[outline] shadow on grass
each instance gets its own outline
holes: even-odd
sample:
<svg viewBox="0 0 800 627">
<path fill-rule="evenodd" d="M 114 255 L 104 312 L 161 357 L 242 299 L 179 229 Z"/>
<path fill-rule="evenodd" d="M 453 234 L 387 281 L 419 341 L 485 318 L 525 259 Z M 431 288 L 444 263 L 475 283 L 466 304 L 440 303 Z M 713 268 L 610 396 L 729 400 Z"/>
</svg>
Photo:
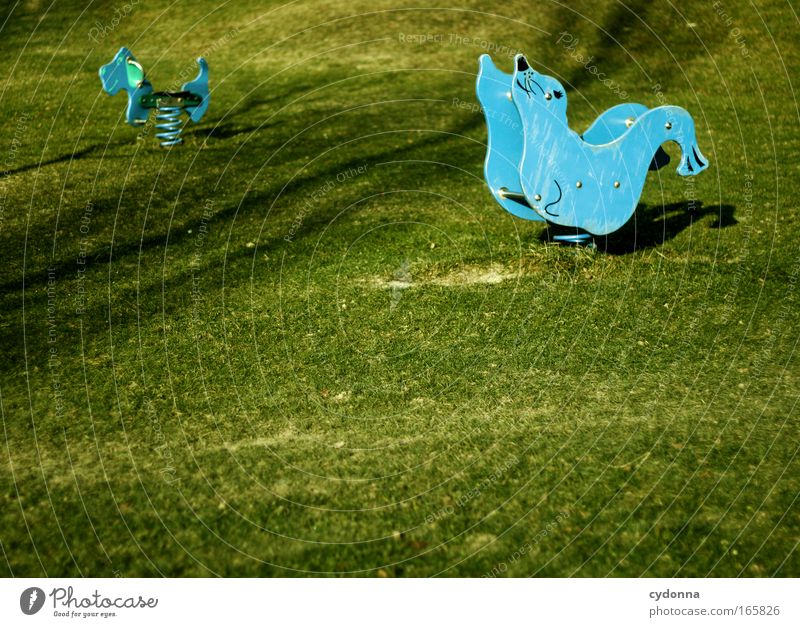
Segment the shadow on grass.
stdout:
<svg viewBox="0 0 800 627">
<path fill-rule="evenodd" d="M 288 94 L 282 93 L 269 98 L 249 98 L 236 110 L 225 115 L 217 126 L 210 126 L 204 125 L 197 129 L 185 127 L 182 133 L 183 138 L 197 137 L 202 138 L 226 139 L 243 134 L 249 134 L 264 130 L 269 130 L 272 125 L 260 124 L 237 128 L 232 119 L 251 114 L 254 109 L 270 106 L 280 102 L 285 102 L 288 97 L 298 93 L 303 86 L 299 86 Z M 135 134 L 130 134 L 124 139 L 113 142 L 96 143 L 72 152 L 63 154 L 44 161 L 22 165 L 14 169 L 6 171 L 3 175 L 8 176 L 42 168 L 48 166 L 84 158 L 97 150 L 103 150 L 104 159 L 109 159 L 113 156 L 107 151 L 111 147 L 124 147 L 136 144 L 137 139 L 152 139 L 154 147 L 158 141 L 155 137 L 155 113 L 148 117 L 152 125 L 148 136 L 140 137 L 144 127 L 134 127 Z"/>
<path fill-rule="evenodd" d="M 737 225 L 734 215 L 735 206 L 725 204 L 705 206 L 701 201 L 695 201 L 693 209 L 689 202 L 672 203 L 667 205 L 651 206 L 644 203 L 639 204 L 631 219 L 619 230 L 611 234 L 593 238 L 598 250 L 615 255 L 629 254 L 638 250 L 654 248 L 670 240 L 704 216 L 713 215 L 717 218 L 709 227 L 716 229 Z M 552 242 L 555 235 L 574 234 L 577 230 L 549 224 L 548 228 L 541 233 L 539 239 L 543 241 Z"/>
<path fill-rule="evenodd" d="M 264 97 L 253 95 L 246 98 L 218 119 L 197 129 L 185 128 L 183 132 L 184 137 L 227 139 L 241 135 L 268 131 L 281 124 L 281 120 L 277 118 L 270 120 L 268 113 L 274 113 L 299 97 L 305 91 L 314 87 L 313 83 L 299 83 L 293 85 L 290 91 L 279 91 L 271 97 Z M 236 119 L 245 118 L 249 120 L 257 119 L 264 120 L 256 125 L 249 125 L 237 126 Z"/>
<path fill-rule="evenodd" d="M 217 126 L 189 131 L 184 131 L 184 137 L 196 137 L 200 139 L 215 139 L 219 140 L 232 138 L 241 135 L 249 135 L 264 130 L 268 130 L 270 126 L 255 125 L 240 127 L 233 123 L 226 122 Z"/>
<path fill-rule="evenodd" d="M 62 214 L 59 227 L 63 234 L 48 261 L 28 262 L 24 268 L 25 306 L 32 311 L 45 312 L 49 271 L 64 281 L 63 293 L 69 294 L 78 289 L 76 256 L 79 248 L 86 259 L 80 270 L 93 280 L 99 273 L 102 284 L 107 273 L 114 286 L 108 294 L 91 293 L 84 303 L 83 320 L 103 321 L 112 310 L 115 328 L 138 324 L 143 310 L 160 309 L 162 316 L 186 310 L 188 295 L 197 276 L 216 274 L 223 263 L 227 277 L 249 277 L 254 250 L 241 246 L 225 251 L 224 258 L 210 253 L 197 264 L 169 265 L 169 298 L 165 298 L 165 281 L 160 269 L 168 249 L 171 258 L 190 258 L 196 249 L 198 223 L 211 232 L 226 232 L 263 223 L 267 209 L 273 205 L 274 219 L 284 221 L 296 214 L 305 199 L 343 171 L 385 161 L 418 160 L 420 155 L 446 163 L 473 162 L 486 147 L 469 136 L 484 125 L 483 116 L 472 115 L 448 123 L 446 127 L 408 142 L 376 143 L 342 153 L 340 158 L 321 164 L 313 171 L 301 170 L 289 181 L 287 176 L 271 177 L 265 189 L 249 190 L 238 199 L 227 199 L 214 208 L 213 215 L 200 217 L 208 193 L 205 185 L 183 187 L 179 198 L 171 198 L 169 192 L 160 194 L 152 211 L 168 206 L 171 216 L 157 215 L 148 220 L 148 232 L 143 235 L 138 221 L 142 219 L 143 204 L 134 200 L 153 196 L 152 182 L 144 179 L 126 187 L 124 201 L 116 193 L 94 199 L 93 224 L 109 226 L 114 215 L 126 216 L 114 231 L 113 242 L 92 236 L 82 245 L 77 233 L 85 207 L 77 205 L 68 215 Z M 297 135 L 297 122 L 257 126 L 244 120 L 231 120 L 252 108 L 244 107 L 244 111 L 221 119 L 216 130 L 213 125 L 192 130 L 187 136 L 246 139 L 246 150 L 265 155 L 292 138 L 284 160 L 296 160 L 299 155 L 320 154 L 329 147 L 325 137 L 308 139 Z M 324 203 L 301 223 L 293 234 L 295 242 L 323 230 L 340 208 L 361 197 L 362 191 L 355 187 L 337 198 L 336 204 Z M 3 278 L 0 291 L 9 295 L 1 309 L 3 315 L 19 316 L 22 308 L 22 278 L 19 268 L 12 268 Z M 428 185 L 437 186 L 438 170 L 431 168 L 421 173 L 419 168 L 406 168 L 392 183 L 399 189 L 416 189 Z M 271 227 L 262 232 L 258 250 L 278 251 L 285 246 L 283 231 Z M 0 328 L 0 344 L 15 350 L 24 340 L 10 327 Z M 46 354 L 47 338 L 42 334 L 29 334 L 25 349 Z M 109 330 L 101 325 L 83 325 L 81 332 L 86 343 Z M 140 278 L 134 267 L 158 265 L 155 273 L 151 267 Z M 272 99 L 248 103 L 256 107 L 270 107 Z M 275 205 L 276 198 L 284 197 L 288 200 Z M 119 306 L 136 302 L 139 307 Z M 81 152 L 88 155 L 94 145 Z M 64 321 L 75 322 L 70 314 Z M 71 153 L 60 160 L 76 157 Z M 243 171 L 247 155 L 243 152 Z"/>
<path fill-rule="evenodd" d="M 453 149 L 453 137 L 464 137 L 484 120 L 473 115 L 469 120 L 444 132 L 438 132 L 403 146 L 380 146 L 332 163 L 312 174 L 302 174 L 289 182 L 277 179 L 268 189 L 248 192 L 237 202 L 227 202 L 203 222 L 208 231 L 229 231 L 233 222 L 257 215 L 262 221 L 266 210 L 280 196 L 289 197 L 289 205 L 274 209 L 276 220 L 297 212 L 301 200 L 344 171 L 361 167 L 365 164 L 391 160 L 413 159 L 416 154 L 447 155 L 458 160 L 458 151 Z M 109 265 L 153 258 L 152 254 L 169 249 L 170 253 L 189 257 L 195 249 L 197 235 L 190 230 L 198 227 L 204 194 L 195 198 L 190 193 L 181 195 L 180 208 L 193 207 L 191 211 L 178 210 L 168 229 L 157 230 L 142 237 L 139 228 L 116 230 L 114 242 L 90 242 L 85 251 L 85 264 L 80 269 L 87 273 L 107 273 Z M 164 299 L 165 281 L 160 274 L 115 287 L 111 303 L 105 297 L 86 299 L 83 319 L 103 320 L 111 308 L 114 312 L 114 323 L 117 327 L 137 323 L 142 313 L 135 307 L 119 307 L 119 303 L 158 303 L 163 315 L 186 309 L 186 302 L 179 297 Z M 56 258 L 39 267 L 26 267 L 25 278 L 27 308 L 38 311 L 45 311 L 49 271 L 70 281 L 68 290 L 75 290 L 77 241 L 68 242 L 60 242 Z M 229 276 L 240 263 L 250 266 L 255 250 L 239 247 L 226 251 L 224 259 L 211 254 L 199 264 L 186 264 L 182 269 L 170 268 L 169 294 L 186 294 L 192 285 L 193 277 L 216 272 L 223 261 Z M 358 199 L 362 192 L 355 189 L 334 204 L 324 205 L 304 220 L 293 235 L 296 242 L 325 228 L 340 207 Z M 418 168 L 407 168 L 407 174 L 392 181 L 399 189 L 435 185 L 436 169 L 421 176 Z M 271 229 L 259 239 L 259 250 L 278 251 L 285 247 L 284 232 Z M 95 219 L 118 212 L 118 198 L 114 196 L 94 201 Z M 0 344 L 10 348 L 21 345 L 23 339 L 12 327 L 0 328 Z M 0 283 L 0 293 L 20 293 L 23 277 L 17 276 Z M 45 352 L 47 339 L 44 335 L 29 335 L 27 339 L 27 350 Z M 11 298 L 0 309 L 4 315 L 16 316 L 22 305 L 22 298 Z M 107 330 L 87 326 L 83 328 L 86 341 Z M 470 140 L 463 146 L 465 157 L 479 145 Z M 63 225 L 79 223 L 80 215 L 76 214 L 62 220 Z M 134 187 L 125 190 L 130 198 L 137 198 Z M 0 371 L 5 371 L 14 365 L 0 363 Z M 149 193 L 149 188 L 143 188 L 142 195 Z M 313 150 L 307 144 L 302 149 Z"/>
<path fill-rule="evenodd" d="M 440 155 L 454 136 L 462 137 L 484 121 L 475 117 L 466 123 L 445 132 L 437 133 L 400 148 L 394 147 L 361 153 L 344 161 L 338 161 L 314 174 L 299 176 L 290 182 L 278 181 L 267 190 L 246 193 L 238 203 L 230 203 L 216 211 L 205 223 L 208 230 L 219 224 L 229 225 L 231 220 L 255 213 L 263 213 L 278 197 L 303 198 L 323 185 L 335 181 L 338 174 L 349 169 L 356 169 L 368 163 L 408 158 L 420 151 L 429 151 L 433 155 Z M 189 230 L 201 220 L 197 212 L 187 214 L 178 211 L 175 222 L 171 224 L 170 230 L 142 237 L 134 229 L 132 238 L 117 232 L 112 251 L 111 243 L 91 247 L 85 251 L 88 270 L 92 265 L 107 264 L 112 253 L 114 262 L 137 256 L 148 250 L 180 245 L 196 238 Z M 69 253 L 64 245 L 65 253 L 58 259 L 53 259 L 46 267 L 28 268 L 25 277 L 26 287 L 43 286 L 48 282 L 48 269 L 54 269 L 57 274 L 75 272 L 75 252 Z M 306 219 L 295 234 L 297 240 L 323 228 L 338 209 L 332 206 L 326 211 L 317 212 L 314 219 Z M 117 212 L 118 198 L 113 197 L 94 201 L 95 214 Z M 191 189 L 184 189 L 180 201 L 181 207 L 203 208 L 204 193 L 193 198 Z M 407 180 L 399 179 L 394 182 L 399 187 L 414 187 L 420 185 L 419 171 L 409 172 Z M 260 244 L 261 248 L 273 249 L 282 243 L 284 234 L 266 237 Z M 0 283 L 0 291 L 12 291 L 21 288 L 22 276 Z M 147 197 L 150 193 L 149 181 L 140 191 L 131 186 L 125 191 L 132 198 Z M 77 223 L 84 208 L 79 206 L 75 215 L 63 219 L 64 223 Z M 276 217 L 280 217 L 282 210 L 276 210 Z M 250 131 L 243 129 L 233 135 Z M 299 201 L 291 211 L 302 205 Z M 246 251 L 242 253 L 249 256 L 252 252 Z"/>
<path fill-rule="evenodd" d="M 97 149 L 102 148 L 106 144 L 95 144 L 82 149 L 68 153 L 46 160 L 23 165 L 17 168 L 10 170 L 5 173 L 6 176 L 39 169 L 47 166 L 83 158 L 93 152 Z"/>
<path fill-rule="evenodd" d="M 598 29 L 599 39 L 592 46 L 592 66 L 601 67 L 607 72 L 611 69 L 624 66 L 631 54 L 626 51 L 625 42 L 631 38 L 626 34 L 636 30 L 646 18 L 651 3 L 640 0 L 629 4 L 615 4 L 604 18 Z M 572 69 L 564 82 L 577 92 L 581 86 L 597 79 L 595 74 L 581 65 Z M 559 12 L 558 23 L 563 26 L 552 30 L 557 33 L 561 31 L 570 33 L 575 21 L 576 13 L 574 9 L 564 7 Z M 563 41 L 558 46 L 564 45 Z M 624 57 L 621 53 L 626 53 Z"/>
</svg>

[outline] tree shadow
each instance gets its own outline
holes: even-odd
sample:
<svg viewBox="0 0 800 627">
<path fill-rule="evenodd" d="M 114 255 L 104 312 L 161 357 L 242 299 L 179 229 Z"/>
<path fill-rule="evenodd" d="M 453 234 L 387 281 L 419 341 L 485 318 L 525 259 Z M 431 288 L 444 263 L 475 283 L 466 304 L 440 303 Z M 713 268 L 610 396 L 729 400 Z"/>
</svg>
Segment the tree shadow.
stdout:
<svg viewBox="0 0 800 627">
<path fill-rule="evenodd" d="M 74 160 L 77 160 L 87 156 L 99 148 L 106 146 L 106 144 L 95 144 L 73 152 L 64 154 L 50 159 L 20 166 L 14 169 L 9 170 L 3 174 L 7 176 L 45 167 L 47 166 Z"/>
<path fill-rule="evenodd" d="M 664 42 L 653 38 L 642 38 L 643 25 L 653 21 L 647 17 L 655 13 L 655 4 L 639 0 L 616 3 L 600 17 L 596 26 L 597 41 L 591 41 L 589 37 L 576 37 L 572 31 L 579 11 L 566 5 L 560 6 L 556 13 L 556 27 L 551 30 L 556 34 L 567 33 L 575 39 L 564 40 L 554 45 L 558 58 L 552 65 L 565 70 L 554 74 L 569 90 L 574 91 L 570 105 L 582 101 L 583 106 L 588 105 L 595 116 L 602 111 L 581 93 L 581 88 L 586 87 L 596 81 L 604 82 L 618 74 L 620 70 L 633 63 L 647 50 L 654 46 L 665 46 Z M 636 67 L 636 75 L 640 77 L 635 88 L 627 89 L 627 96 L 621 96 L 619 90 L 627 86 L 608 82 L 606 86 L 618 100 L 629 102 L 641 102 L 650 106 L 647 101 L 660 94 L 663 80 L 650 72 L 659 72 L 657 68 Z M 704 48 L 697 41 L 698 45 L 685 46 L 680 49 L 680 57 L 674 63 L 685 65 L 703 53 Z M 569 48 L 572 41 L 581 43 L 579 47 Z M 569 56 L 574 56 L 573 60 L 565 60 Z M 598 78 L 602 74 L 606 76 L 602 79 Z"/>
<path fill-rule="evenodd" d="M 305 88 L 312 87 L 308 85 L 296 84 L 287 92 L 282 91 L 270 97 L 252 96 L 247 98 L 233 109 L 227 112 L 210 125 L 205 125 L 197 129 L 184 129 L 183 137 L 191 137 L 221 139 L 226 139 L 245 134 L 249 134 L 269 129 L 280 122 L 254 125 L 237 126 L 236 119 L 243 117 L 260 119 L 264 117 L 257 111 L 263 107 L 269 107 L 287 103 Z"/>
<path fill-rule="evenodd" d="M 184 131 L 183 135 L 185 138 L 196 137 L 201 140 L 210 139 L 220 140 L 232 138 L 241 135 L 249 135 L 264 130 L 269 129 L 271 125 L 253 125 L 240 127 L 233 123 L 226 122 L 212 127 L 202 128 L 194 130 Z"/>
<path fill-rule="evenodd" d="M 670 240 L 704 216 L 712 215 L 717 218 L 707 227 L 714 229 L 726 228 L 738 224 L 734 216 L 735 207 L 727 204 L 705 205 L 702 201 L 684 202 L 650 206 L 645 203 L 640 203 L 630 220 L 620 229 L 608 235 L 593 237 L 594 243 L 598 250 L 614 255 L 622 255 L 659 246 Z M 549 224 L 539 237 L 540 241 L 556 243 L 555 236 L 562 235 L 574 235 L 582 230 Z"/>
<path fill-rule="evenodd" d="M 640 0 L 627 4 L 618 3 L 613 6 L 598 28 L 600 35 L 599 41 L 591 48 L 592 58 L 591 64 L 605 70 L 624 65 L 625 61 L 616 63 L 611 59 L 618 50 L 625 51 L 626 34 L 636 28 L 646 16 L 651 3 Z M 564 82 L 576 91 L 583 85 L 597 79 L 596 75 L 592 73 L 582 65 L 572 68 L 568 75 L 564 77 Z M 569 25 L 574 24 L 576 11 L 565 6 L 561 10 L 563 17 L 559 16 L 558 23 L 564 25 L 564 31 L 569 31 Z M 558 33 L 558 28 L 553 30 Z"/>
<path fill-rule="evenodd" d="M 269 129 L 271 125 L 252 125 L 241 128 L 236 127 L 232 119 L 247 115 L 251 115 L 252 111 L 261 107 L 287 101 L 293 94 L 298 93 L 306 86 L 299 85 L 287 93 L 282 92 L 271 97 L 266 98 L 258 96 L 249 97 L 235 110 L 226 114 L 217 126 L 203 126 L 197 129 L 191 128 L 184 128 L 182 134 L 183 138 L 196 137 L 201 138 L 226 139 L 243 134 L 248 134 L 262 130 Z M 97 150 L 103 150 L 103 159 L 110 159 L 114 156 L 107 150 L 111 147 L 118 148 L 137 144 L 137 140 L 152 138 L 156 147 L 158 141 L 155 137 L 155 112 L 149 118 L 149 127 L 137 127 L 133 129 L 137 132 L 128 138 L 117 141 L 96 143 L 82 148 L 73 152 L 67 153 L 45 160 L 23 165 L 3 172 L 2 176 L 8 176 L 42 168 L 48 166 L 84 158 Z M 147 135 L 141 136 L 145 128 L 149 129 Z"/>
<path fill-rule="evenodd" d="M 453 136 L 463 136 L 484 121 L 482 117 L 478 121 L 471 119 L 445 132 L 436 133 L 402 147 L 393 146 L 352 155 L 348 160 L 333 162 L 313 173 L 304 172 L 290 181 L 277 181 L 264 190 L 246 192 L 239 202 L 229 203 L 217 210 L 206 222 L 206 227 L 210 229 L 220 224 L 227 224 L 235 218 L 262 212 L 279 197 L 302 197 L 315 191 L 321 186 L 336 180 L 337 174 L 352 169 L 357 169 L 365 164 L 409 158 L 418 153 L 440 154 Z M 187 230 L 199 221 L 197 213 L 179 213 L 169 232 L 155 233 L 143 237 L 139 234 L 117 234 L 114 242 L 90 245 L 85 252 L 87 270 L 96 264 L 107 264 L 113 252 L 113 259 L 118 262 L 140 255 L 149 250 L 180 245 L 196 237 Z M 58 275 L 75 269 L 75 255 L 65 253 L 58 258 L 51 260 L 47 266 L 26 269 L 24 284 L 29 288 L 46 285 L 48 279 L 48 270 L 54 270 Z M 325 227 L 336 207 L 314 213 L 316 218 L 305 220 L 294 234 L 294 239 L 300 239 Z M 97 200 L 93 203 L 95 214 L 118 211 L 119 198 L 114 196 Z M 126 192 L 132 198 L 148 196 L 151 192 L 150 181 L 127 186 Z M 193 197 L 191 190 L 185 190 L 180 199 L 181 206 L 203 207 L 204 196 Z M 24 279 L 20 276 L 0 282 L 0 292 L 13 291 L 21 288 Z M 285 234 L 277 235 L 266 235 L 260 245 L 270 249 L 282 243 Z M 397 180 L 399 186 L 413 187 L 420 184 L 420 174 L 414 171 L 407 181 Z M 75 224 L 84 210 L 83 206 L 75 208 L 75 215 L 62 217 L 63 223 Z M 276 209 L 276 219 L 285 211 L 296 211 L 296 206 L 292 209 Z M 260 125 L 259 130 L 267 128 Z"/>
</svg>

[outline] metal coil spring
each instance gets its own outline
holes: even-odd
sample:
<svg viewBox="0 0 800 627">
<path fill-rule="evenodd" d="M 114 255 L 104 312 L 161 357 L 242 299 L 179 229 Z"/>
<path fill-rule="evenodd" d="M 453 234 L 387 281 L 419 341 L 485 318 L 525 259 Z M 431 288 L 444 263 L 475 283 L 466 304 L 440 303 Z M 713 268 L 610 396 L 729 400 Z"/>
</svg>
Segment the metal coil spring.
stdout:
<svg viewBox="0 0 800 627">
<path fill-rule="evenodd" d="M 180 119 L 182 111 L 181 106 L 165 106 L 159 107 L 156 111 L 156 117 L 157 121 L 156 128 L 161 130 L 155 136 L 161 140 L 160 145 L 163 147 L 168 147 L 182 143 L 181 133 L 183 128 L 183 125 Z"/>
</svg>

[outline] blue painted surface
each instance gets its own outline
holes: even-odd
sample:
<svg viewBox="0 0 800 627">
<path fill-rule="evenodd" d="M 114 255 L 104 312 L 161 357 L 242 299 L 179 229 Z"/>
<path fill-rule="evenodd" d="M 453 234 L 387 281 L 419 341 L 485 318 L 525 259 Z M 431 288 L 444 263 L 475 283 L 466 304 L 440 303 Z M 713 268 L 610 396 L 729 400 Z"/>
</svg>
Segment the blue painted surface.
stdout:
<svg viewBox="0 0 800 627">
<path fill-rule="evenodd" d="M 109 95 L 114 96 L 121 90 L 126 90 L 128 97 L 126 116 L 127 123 L 134 126 L 139 126 L 145 123 L 149 114 L 149 110 L 141 106 L 141 97 L 154 91 L 152 86 L 141 72 L 141 80 L 137 82 L 138 74 L 136 66 L 128 61 L 137 62 L 132 53 L 126 48 L 122 46 L 110 63 L 100 67 L 99 74 L 103 88 Z"/>
<path fill-rule="evenodd" d="M 558 80 L 534 71 L 521 54 L 514 59 L 514 75 L 507 75 L 496 68 L 487 55 L 482 55 L 477 84 L 478 97 L 483 107 L 489 133 L 485 171 L 486 180 L 496 200 L 507 210 L 519 217 L 533 219 L 531 214 L 555 224 L 582 229 L 596 235 L 611 233 L 625 224 L 634 212 L 643 188 L 648 168 L 657 169 L 669 161 L 660 145 L 671 140 L 681 148 L 682 156 L 676 172 L 683 176 L 693 176 L 707 168 L 708 163 L 697 145 L 693 120 L 681 107 L 665 106 L 652 109 L 635 103 L 619 105 L 603 113 L 582 136 L 569 129 L 567 117 L 567 93 Z M 500 190 L 504 187 L 522 194 L 523 210 L 511 206 Z M 516 109 L 522 132 L 512 124 L 498 124 L 498 117 L 514 119 L 502 98 Z"/>
<path fill-rule="evenodd" d="M 625 103 L 615 106 L 602 113 L 582 135 L 583 141 L 593 144 L 602 144 L 610 142 L 622 135 L 628 129 L 627 120 L 634 121 L 649 109 L 644 105 L 633 103 Z"/>
<path fill-rule="evenodd" d="M 488 53 L 480 56 L 480 67 L 476 86 L 477 96 L 482 108 L 488 129 L 488 137 L 486 157 L 484 165 L 484 176 L 495 199 L 503 208 L 519 218 L 540 221 L 544 219 L 525 202 L 510 200 L 502 196 L 500 190 L 505 189 L 514 192 L 522 193 L 518 169 L 523 153 L 523 137 L 522 122 L 511 98 L 511 86 L 512 76 L 503 72 L 496 67 Z"/>
<path fill-rule="evenodd" d="M 193 122 L 199 122 L 207 110 L 210 102 L 209 85 L 209 69 L 208 64 L 204 58 L 200 57 L 197 60 L 199 68 L 199 72 L 196 78 L 192 81 L 185 83 L 182 88 L 183 91 L 188 91 L 202 97 L 202 101 L 200 105 L 193 107 L 186 106 L 186 110 Z"/>
<path fill-rule="evenodd" d="M 99 73 L 103 88 L 109 95 L 115 95 L 122 90 L 126 91 L 128 98 L 126 120 L 130 125 L 141 126 L 148 120 L 149 108 L 142 105 L 142 97 L 153 93 L 153 87 L 146 78 L 142 68 L 128 48 L 122 46 L 111 62 L 101 67 Z M 201 56 L 197 61 L 199 69 L 197 77 L 183 85 L 182 91 L 190 92 L 202 98 L 199 105 L 167 106 L 157 109 L 157 128 L 163 131 L 157 135 L 164 146 L 173 145 L 180 142 L 179 136 L 183 126 L 179 120 L 183 108 L 193 122 L 199 122 L 208 109 L 210 101 L 208 63 Z"/>
</svg>

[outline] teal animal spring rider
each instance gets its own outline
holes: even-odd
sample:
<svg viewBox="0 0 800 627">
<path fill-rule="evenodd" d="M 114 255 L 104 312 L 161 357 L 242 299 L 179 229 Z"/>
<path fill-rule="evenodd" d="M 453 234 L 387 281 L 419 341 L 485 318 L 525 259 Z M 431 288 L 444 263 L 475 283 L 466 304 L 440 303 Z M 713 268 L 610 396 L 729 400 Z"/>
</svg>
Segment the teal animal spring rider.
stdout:
<svg viewBox="0 0 800 627">
<path fill-rule="evenodd" d="M 514 216 L 530 220 L 537 220 L 575 229 L 574 233 L 554 236 L 556 240 L 572 243 L 591 243 L 592 237 L 612 233 L 624 225 L 634 213 L 644 185 L 647 171 L 660 169 L 670 161 L 661 144 L 672 141 L 680 147 L 682 155 L 676 172 L 682 176 L 695 176 L 709 166 L 697 145 L 693 119 L 685 109 L 674 106 L 662 106 L 651 109 L 639 104 L 621 104 L 607 110 L 581 135 L 570 129 L 567 120 L 567 94 L 558 80 L 532 70 L 523 54 L 515 56 L 513 75 L 505 74 L 495 66 L 489 55 L 481 55 L 476 90 L 489 129 L 484 172 L 485 179 L 496 201 Z"/>
<path fill-rule="evenodd" d="M 182 143 L 181 135 L 184 124 L 181 119 L 184 110 L 192 122 L 198 123 L 208 109 L 210 98 L 208 77 L 209 71 L 207 61 L 201 57 L 197 59 L 199 73 L 195 79 L 184 84 L 180 91 L 174 92 L 165 91 L 155 92 L 151 84 L 147 79 L 143 68 L 127 48 L 121 47 L 111 62 L 101 67 L 99 73 L 104 91 L 112 96 L 123 90 L 127 91 L 128 101 L 126 120 L 131 126 L 141 126 L 146 123 L 151 109 L 156 109 L 156 136 L 160 141 L 161 146 L 168 147 Z"/>
</svg>

